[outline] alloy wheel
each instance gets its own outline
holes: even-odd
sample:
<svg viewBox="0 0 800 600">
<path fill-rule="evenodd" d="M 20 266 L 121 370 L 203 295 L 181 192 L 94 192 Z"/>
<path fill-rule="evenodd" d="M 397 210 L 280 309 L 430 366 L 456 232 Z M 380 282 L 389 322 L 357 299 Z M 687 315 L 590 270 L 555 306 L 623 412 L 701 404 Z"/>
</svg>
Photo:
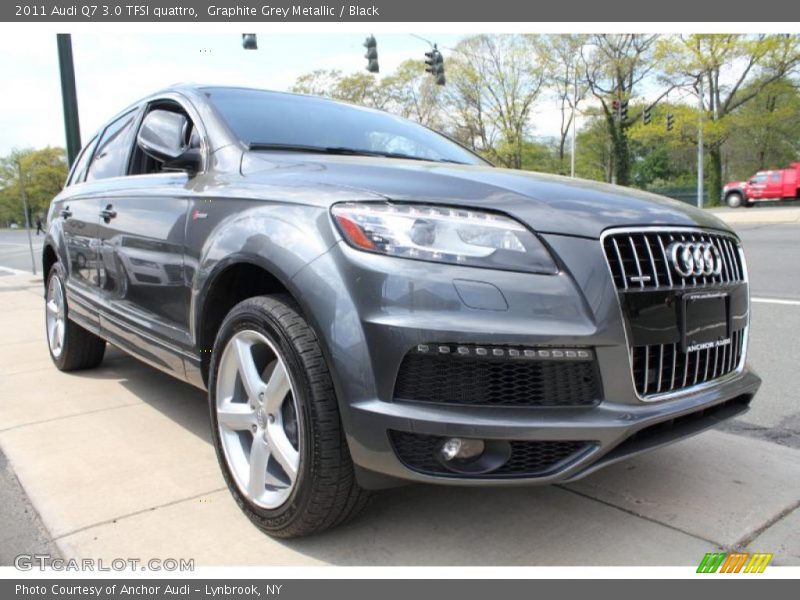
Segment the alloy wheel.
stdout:
<svg viewBox="0 0 800 600">
<path fill-rule="evenodd" d="M 46 304 L 46 325 L 48 342 L 51 352 L 55 358 L 59 357 L 63 350 L 65 334 L 65 308 L 64 293 L 61 281 L 58 276 L 54 275 L 50 278 L 47 291 Z"/>
<path fill-rule="evenodd" d="M 262 508 L 275 509 L 287 500 L 295 486 L 299 471 L 301 439 L 295 390 L 285 363 L 275 343 L 263 334 L 253 330 L 241 330 L 234 334 L 228 342 L 221 357 L 216 386 L 216 412 L 220 439 L 225 461 L 239 490 L 252 503 Z"/>
</svg>

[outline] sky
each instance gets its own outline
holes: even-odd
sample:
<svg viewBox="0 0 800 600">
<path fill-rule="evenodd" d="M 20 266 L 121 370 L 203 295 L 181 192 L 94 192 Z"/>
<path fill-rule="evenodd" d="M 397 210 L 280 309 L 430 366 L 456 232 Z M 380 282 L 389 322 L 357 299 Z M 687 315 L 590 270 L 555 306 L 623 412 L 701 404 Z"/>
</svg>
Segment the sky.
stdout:
<svg viewBox="0 0 800 600">
<path fill-rule="evenodd" d="M 177 33 L 156 33 L 102 34 L 76 33 L 72 37 L 82 141 L 86 141 L 109 118 L 131 103 L 159 89 L 178 82 L 241 85 L 277 90 L 287 90 L 298 76 L 316 69 L 336 68 L 346 73 L 364 70 L 364 34 L 258 34 L 258 51 L 244 51 L 239 34 Z M 55 35 L 51 33 L 13 32 L 6 28 L 0 39 L 0 56 L 4 57 L 3 92 L 0 96 L 0 156 L 18 147 L 65 146 L 62 104 Z M 384 34 L 377 35 L 381 75 L 389 74 L 406 58 L 422 58 L 429 45 L 410 34 Z M 559 115 L 554 101 L 542 100 L 532 115 L 533 135 L 552 136 L 559 132 Z M 424 37 L 436 42 L 443 48 L 455 46 L 462 35 L 426 33 Z"/>
</svg>

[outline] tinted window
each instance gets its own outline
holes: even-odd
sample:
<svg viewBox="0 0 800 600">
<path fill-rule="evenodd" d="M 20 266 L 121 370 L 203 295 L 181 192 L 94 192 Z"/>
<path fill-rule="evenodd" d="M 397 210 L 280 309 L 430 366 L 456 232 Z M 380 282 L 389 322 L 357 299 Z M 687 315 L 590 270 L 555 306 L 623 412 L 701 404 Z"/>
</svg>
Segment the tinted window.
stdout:
<svg viewBox="0 0 800 600">
<path fill-rule="evenodd" d="M 781 180 L 781 176 L 780 172 L 775 172 L 771 174 L 771 181 L 774 182 L 780 182 Z"/>
<path fill-rule="evenodd" d="M 256 90 L 209 88 L 205 92 L 236 136 L 247 144 L 284 145 L 318 148 L 333 148 L 378 153 L 406 155 L 418 159 L 451 161 L 470 164 L 487 164 L 472 153 L 441 135 L 418 124 L 387 113 L 340 103 L 324 99 Z"/>
<path fill-rule="evenodd" d="M 68 186 L 83 181 L 85 177 L 88 164 L 92 156 L 93 150 L 98 139 L 95 137 L 85 146 L 75 163 L 68 182 Z"/>
<path fill-rule="evenodd" d="M 133 110 L 107 126 L 100 139 L 87 175 L 86 181 L 118 176 L 125 174 L 131 147 L 132 137 L 137 111 Z"/>
<path fill-rule="evenodd" d="M 764 183 L 767 181 L 767 175 L 765 174 L 758 174 L 752 178 L 751 183 L 757 184 Z"/>
</svg>

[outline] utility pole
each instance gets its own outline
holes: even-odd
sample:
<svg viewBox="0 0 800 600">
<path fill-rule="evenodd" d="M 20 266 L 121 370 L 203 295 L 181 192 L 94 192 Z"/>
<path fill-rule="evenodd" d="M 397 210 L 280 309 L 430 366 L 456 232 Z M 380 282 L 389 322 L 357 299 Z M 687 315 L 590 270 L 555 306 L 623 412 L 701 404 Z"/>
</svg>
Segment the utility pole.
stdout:
<svg viewBox="0 0 800 600">
<path fill-rule="evenodd" d="M 71 34 L 57 34 L 57 43 L 59 62 L 63 109 L 66 138 L 66 146 L 68 162 L 68 166 L 72 165 L 80 150 L 81 146 L 77 98 L 71 39 Z"/>
<path fill-rule="evenodd" d="M 704 178 L 704 161 L 703 120 L 704 110 L 703 104 L 704 96 L 704 86 L 702 72 L 699 78 L 698 98 L 699 96 L 698 113 L 698 136 L 697 159 L 697 208 L 703 208 Z"/>
<path fill-rule="evenodd" d="M 36 275 L 36 264 L 30 229 L 30 219 L 24 181 L 24 175 L 20 157 L 16 156 L 16 164 L 18 172 L 19 186 L 25 219 L 25 223 L 29 245 L 33 275 Z"/>
<path fill-rule="evenodd" d="M 576 164 L 576 123 L 577 113 L 576 109 L 578 89 L 577 78 L 577 67 L 574 74 L 574 95 L 572 103 L 572 123 L 571 156 L 571 169 L 570 173 L 572 178 L 575 178 Z"/>
</svg>

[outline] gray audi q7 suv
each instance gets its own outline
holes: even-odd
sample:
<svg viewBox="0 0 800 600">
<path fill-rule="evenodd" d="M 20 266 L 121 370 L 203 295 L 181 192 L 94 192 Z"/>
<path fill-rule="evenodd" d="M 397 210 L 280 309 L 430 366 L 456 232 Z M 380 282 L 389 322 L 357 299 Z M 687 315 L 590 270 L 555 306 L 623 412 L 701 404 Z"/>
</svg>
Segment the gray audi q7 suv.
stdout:
<svg viewBox="0 0 800 600">
<path fill-rule="evenodd" d="M 524 485 L 571 481 L 621 459 L 690 435 L 746 410 L 761 381 L 746 365 L 749 311 L 747 270 L 739 238 L 713 215 L 659 196 L 592 182 L 496 168 L 448 138 L 397 116 L 319 98 L 241 88 L 178 86 L 137 102 L 109 121 L 82 150 L 61 193 L 51 203 L 44 256 L 47 336 L 53 363 L 64 371 L 98 366 L 108 342 L 159 369 L 208 391 L 212 434 L 222 472 L 237 503 L 255 524 L 271 535 L 289 537 L 318 532 L 351 518 L 365 505 L 370 491 L 410 481 L 451 485 Z"/>
</svg>

